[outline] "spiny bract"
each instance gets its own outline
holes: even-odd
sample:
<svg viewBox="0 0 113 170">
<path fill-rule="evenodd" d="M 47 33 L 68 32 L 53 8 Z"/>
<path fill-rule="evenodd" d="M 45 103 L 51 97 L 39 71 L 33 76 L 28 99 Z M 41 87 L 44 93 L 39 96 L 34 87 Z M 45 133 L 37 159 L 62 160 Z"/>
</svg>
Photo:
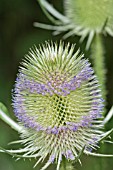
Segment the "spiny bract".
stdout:
<svg viewBox="0 0 113 170">
<path fill-rule="evenodd" d="M 103 101 L 101 97 L 100 91 L 98 87 L 98 82 L 95 75 L 93 70 L 90 65 L 89 61 L 82 56 L 79 50 L 75 51 L 75 45 L 66 44 L 66 46 L 61 42 L 59 46 L 55 43 L 48 43 L 48 42 L 38 49 L 35 47 L 31 49 L 28 55 L 27 55 L 20 68 L 16 81 L 13 96 L 13 105 L 15 114 L 19 121 L 27 130 L 27 132 L 21 135 L 22 140 L 21 142 L 25 144 L 26 148 L 23 152 L 25 152 L 24 156 L 33 157 L 40 157 L 37 163 L 43 160 L 47 157 L 48 161 L 42 169 L 43 170 L 55 161 L 57 164 L 57 170 L 59 170 L 60 164 L 63 158 L 65 158 L 68 160 L 76 160 L 79 154 L 85 146 L 84 152 L 91 151 L 92 149 L 96 149 L 98 142 L 102 136 L 103 132 L 100 130 L 101 124 L 100 118 L 103 106 Z"/>
</svg>

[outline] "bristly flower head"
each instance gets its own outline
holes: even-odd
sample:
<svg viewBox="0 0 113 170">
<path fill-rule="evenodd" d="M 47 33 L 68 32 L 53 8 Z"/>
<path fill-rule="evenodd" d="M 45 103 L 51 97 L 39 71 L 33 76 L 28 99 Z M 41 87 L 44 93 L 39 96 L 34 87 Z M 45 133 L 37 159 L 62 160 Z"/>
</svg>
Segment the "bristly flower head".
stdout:
<svg viewBox="0 0 113 170">
<path fill-rule="evenodd" d="M 76 52 L 74 52 L 75 49 L 73 44 L 64 46 L 63 42 L 58 45 L 54 43 L 47 43 L 38 49 L 36 47 L 31 50 L 23 62 L 16 80 L 13 96 L 13 105 L 15 114 L 19 121 L 27 130 L 27 132 L 21 135 L 22 139 L 22 143 L 27 147 L 22 151 L 25 152 L 24 156 L 31 157 L 40 157 L 38 163 L 43 160 L 47 157 L 48 161 L 42 170 L 46 169 L 51 163 L 56 162 L 57 164 L 57 170 L 59 170 L 60 165 L 62 158 L 66 158 L 68 160 L 76 160 L 80 152 L 84 149 L 84 153 L 89 153 L 92 149 L 96 149 L 98 141 L 103 137 L 103 133 L 100 129 L 101 125 L 100 119 L 98 120 L 101 116 L 103 106 L 100 91 L 98 87 L 98 82 L 95 75 L 93 70 L 90 65 L 89 61 L 80 54 L 79 50 Z"/>
<path fill-rule="evenodd" d="M 113 14 L 112 10 L 113 6 L 113 0 L 100 0 L 102 1 L 97 0 L 93 1 L 94 0 L 85 0 L 87 1 L 81 0 L 75 0 L 77 1 L 71 0 L 66 0 L 65 2 L 64 0 L 66 16 L 71 19 L 74 24 L 82 28 L 81 29 L 85 30 L 84 29 L 88 31 L 89 32 L 94 31 L 98 33 L 102 31 L 102 30 L 105 25 L 105 30 L 103 31 L 107 31 L 110 35 L 111 31 L 113 36 Z"/>
<path fill-rule="evenodd" d="M 81 41 L 85 39 L 87 35 L 88 36 L 89 36 L 87 43 L 87 47 L 88 49 L 90 45 L 95 33 L 107 33 L 112 36 L 113 36 L 113 0 L 85 0 L 87 1 L 81 0 L 64 0 L 64 10 L 65 16 L 64 16 L 57 11 L 51 6 L 45 1 L 47 0 L 38 0 L 43 7 L 51 14 L 60 21 L 60 23 L 56 22 L 53 19 L 52 21 L 58 26 L 54 27 L 56 26 L 48 26 L 44 27 L 44 24 L 36 23 L 35 22 L 35 26 L 40 27 L 47 29 L 51 29 L 56 30 L 55 33 L 56 34 L 67 31 L 69 32 L 63 36 L 66 38 L 70 36 L 77 35 L 81 36 Z"/>
</svg>

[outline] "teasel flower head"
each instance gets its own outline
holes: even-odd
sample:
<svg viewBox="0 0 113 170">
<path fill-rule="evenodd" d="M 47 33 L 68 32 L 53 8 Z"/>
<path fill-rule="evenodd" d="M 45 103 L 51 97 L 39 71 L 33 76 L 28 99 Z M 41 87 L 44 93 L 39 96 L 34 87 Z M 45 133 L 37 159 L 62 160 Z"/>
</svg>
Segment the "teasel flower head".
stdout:
<svg viewBox="0 0 113 170">
<path fill-rule="evenodd" d="M 98 82 L 93 70 L 90 65 L 90 62 L 81 54 L 79 50 L 75 51 L 75 45 L 71 45 L 69 44 L 65 45 L 61 42 L 59 45 L 56 43 L 50 43 L 46 42 L 45 45 L 40 46 L 40 48 L 35 47 L 30 50 L 24 61 L 23 61 L 18 73 L 13 94 L 13 104 L 14 112 L 17 118 L 20 123 L 24 128 L 26 132 L 22 132 L 21 137 L 22 138 L 20 142 L 26 146 L 22 151 L 23 153 L 23 157 L 27 157 L 31 158 L 33 157 L 38 159 L 36 165 L 41 161 L 43 161 L 46 157 L 48 160 L 44 167 L 40 170 L 46 169 L 51 163 L 55 162 L 57 165 L 57 170 L 59 170 L 62 160 L 65 159 L 71 161 L 79 159 L 79 155 L 83 152 L 83 153 L 90 154 L 92 149 L 98 148 L 98 142 L 103 138 L 105 134 L 102 130 L 102 118 L 103 100 L 101 97 L 101 91 L 100 93 Z"/>
<path fill-rule="evenodd" d="M 101 33 L 105 34 L 107 33 L 112 36 L 113 36 L 113 1 L 111 0 L 100 0 L 102 1 L 97 0 L 93 1 L 94 0 L 86 0 L 88 1 L 80 0 L 64 0 L 64 15 L 61 14 L 55 9 L 45 0 L 38 0 L 41 6 L 47 10 L 46 13 L 47 14 L 47 12 L 50 13 L 46 16 L 50 17 L 48 18 L 57 26 L 51 26 L 38 23 L 35 23 L 34 25 L 42 28 L 55 30 L 54 34 L 58 34 L 62 32 L 67 32 L 64 36 L 64 38 L 67 38 L 74 35 L 78 35 L 81 36 L 81 40 L 79 41 L 83 41 L 88 35 L 88 38 L 86 48 L 88 49 L 91 43 L 93 38 L 96 33 Z M 56 21 L 54 20 L 49 14 L 50 14 L 56 18 L 59 19 Z"/>
</svg>

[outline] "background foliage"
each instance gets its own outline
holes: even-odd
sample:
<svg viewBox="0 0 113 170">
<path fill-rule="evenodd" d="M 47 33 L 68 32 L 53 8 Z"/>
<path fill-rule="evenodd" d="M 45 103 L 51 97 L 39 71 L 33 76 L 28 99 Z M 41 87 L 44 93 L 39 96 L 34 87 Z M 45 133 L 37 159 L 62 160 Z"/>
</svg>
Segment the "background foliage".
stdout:
<svg viewBox="0 0 113 170">
<path fill-rule="evenodd" d="M 53 38 L 51 31 L 44 30 L 33 27 L 33 22 L 37 21 L 40 22 L 51 23 L 45 16 L 39 6 L 36 0 L 9 0 L 11 1 L 4 0 L 0 0 L 0 101 L 4 103 L 8 107 L 9 111 L 9 116 L 15 119 L 11 105 L 11 90 L 13 86 L 16 76 L 19 64 L 22 59 L 29 49 L 31 47 L 35 44 L 37 45 L 44 42 L 46 40 L 51 40 L 58 41 L 63 37 L 60 35 Z M 106 62 L 106 66 L 108 70 L 107 73 L 107 87 L 108 91 L 107 100 L 107 109 L 108 111 L 113 103 L 113 38 L 108 36 L 104 38 L 106 50 L 105 58 Z M 113 170 L 113 158 L 108 159 L 108 158 L 101 159 L 101 158 L 91 158 L 86 156 L 81 158 L 83 163 L 82 167 L 77 164 L 76 169 L 81 170 L 100 170 L 100 166 L 102 170 Z M 32 170 L 33 165 L 35 160 L 30 161 L 25 159 L 25 162 L 22 160 L 17 161 L 9 155 L 0 153 L 0 170 L 23 170 L 27 169 L 28 170 Z M 0 120 L 0 146 L 10 148 L 10 146 L 6 144 L 12 141 L 19 139 L 18 134 L 7 125 Z M 51 0 L 50 2 L 55 5 L 58 10 L 62 12 L 63 11 L 62 7 L 63 5 L 61 0 Z M 108 145 L 106 144 L 103 150 L 107 153 L 113 153 L 113 145 Z M 80 37 L 72 37 L 65 41 L 76 42 L 78 48 L 80 44 L 78 41 Z M 113 125 L 113 117 L 107 126 L 106 129 L 110 129 Z M 81 47 L 82 51 L 84 51 L 85 43 L 83 43 Z M 38 166 L 34 169 L 38 170 L 41 168 Z M 90 56 L 89 51 L 85 56 Z M 54 169 L 54 166 L 47 169 Z"/>
</svg>

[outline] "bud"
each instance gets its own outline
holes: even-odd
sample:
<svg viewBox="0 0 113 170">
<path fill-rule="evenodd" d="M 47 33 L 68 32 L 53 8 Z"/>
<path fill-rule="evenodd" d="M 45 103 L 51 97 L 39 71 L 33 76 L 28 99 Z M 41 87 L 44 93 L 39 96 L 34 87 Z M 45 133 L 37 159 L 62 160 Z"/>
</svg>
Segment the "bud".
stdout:
<svg viewBox="0 0 113 170">
<path fill-rule="evenodd" d="M 90 151 L 97 148 L 98 141 L 102 138 L 103 134 L 100 128 L 101 126 L 101 119 L 98 120 L 101 116 L 103 105 L 103 101 L 100 92 L 98 82 L 95 75 L 93 70 L 90 65 L 89 61 L 82 56 L 79 50 L 75 52 L 75 45 L 66 44 L 66 46 L 61 42 L 59 46 L 55 43 L 48 43 L 48 42 L 44 45 L 40 46 L 40 48 L 35 47 L 31 49 L 29 53 L 26 57 L 21 66 L 16 80 L 13 96 L 13 104 L 14 112 L 19 122 L 23 125 L 27 132 L 21 134 L 22 141 L 21 142 L 25 145 L 24 156 L 39 158 L 38 162 L 36 164 L 43 160 L 47 157 L 48 161 L 42 169 L 43 170 L 47 168 L 51 163 L 56 162 L 57 164 L 57 170 L 59 170 L 60 164 L 62 159 L 73 160 L 75 161 L 84 147 L 84 151 Z"/>
</svg>

